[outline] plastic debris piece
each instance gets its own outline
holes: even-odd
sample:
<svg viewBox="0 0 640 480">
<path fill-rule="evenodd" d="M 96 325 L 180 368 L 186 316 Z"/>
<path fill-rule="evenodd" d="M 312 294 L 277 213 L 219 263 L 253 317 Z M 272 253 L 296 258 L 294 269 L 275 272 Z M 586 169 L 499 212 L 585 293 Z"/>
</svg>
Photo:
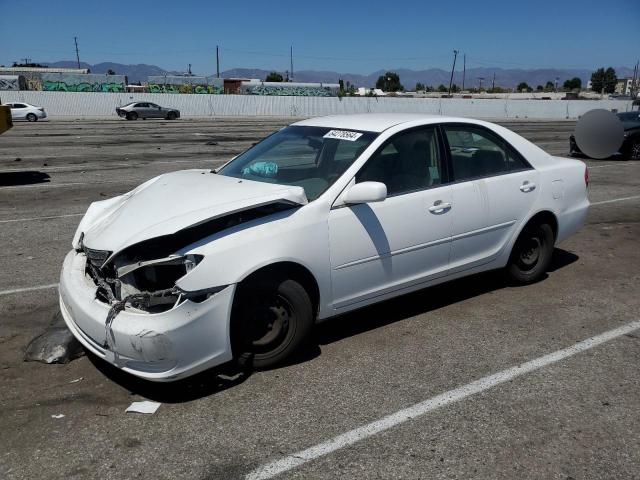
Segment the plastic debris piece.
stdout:
<svg viewBox="0 0 640 480">
<path fill-rule="evenodd" d="M 51 418 L 58 419 L 63 418 L 66 416 L 63 414 L 53 414 L 55 415 L 51 415 Z"/>
<path fill-rule="evenodd" d="M 71 384 L 79 382 L 83 380 L 83 377 L 79 377 L 79 378 L 73 380 L 68 383 Z"/>
<path fill-rule="evenodd" d="M 161 404 L 161 403 L 150 401 L 141 401 L 139 402 L 134 402 L 127 408 L 125 412 L 130 412 L 147 414 L 151 414 L 155 413 Z"/>
</svg>

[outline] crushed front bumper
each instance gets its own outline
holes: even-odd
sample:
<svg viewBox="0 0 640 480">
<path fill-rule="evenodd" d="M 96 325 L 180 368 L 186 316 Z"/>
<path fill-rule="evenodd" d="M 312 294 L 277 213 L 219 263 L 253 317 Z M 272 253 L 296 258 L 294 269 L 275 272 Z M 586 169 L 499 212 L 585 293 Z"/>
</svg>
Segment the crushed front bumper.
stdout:
<svg viewBox="0 0 640 480">
<path fill-rule="evenodd" d="M 149 313 L 127 308 L 116 316 L 111 326 L 111 331 L 116 342 L 112 350 L 106 348 L 106 321 L 110 306 L 96 299 L 96 286 L 85 273 L 86 255 L 72 250 L 65 258 L 60 279 L 60 306 L 63 317 L 68 327 L 77 339 L 94 354 L 127 372 L 142 378 L 155 381 L 170 381 L 189 376 L 228 361 L 232 358 L 229 334 L 230 317 L 235 285 L 230 285 L 201 303 L 197 303 L 187 300 L 170 310 L 160 313 Z"/>
</svg>

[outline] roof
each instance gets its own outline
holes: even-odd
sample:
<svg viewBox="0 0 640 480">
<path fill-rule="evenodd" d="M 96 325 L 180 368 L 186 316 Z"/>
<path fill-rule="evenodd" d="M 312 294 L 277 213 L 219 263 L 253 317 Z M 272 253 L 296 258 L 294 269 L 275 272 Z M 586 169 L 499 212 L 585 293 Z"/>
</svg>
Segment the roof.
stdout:
<svg viewBox="0 0 640 480">
<path fill-rule="evenodd" d="M 7 73 L 60 73 L 83 74 L 88 74 L 89 70 L 87 69 L 68 68 L 50 67 L 0 67 L 0 72 Z"/>
<path fill-rule="evenodd" d="M 438 115 L 420 114 L 396 113 L 371 113 L 364 114 L 337 115 L 318 117 L 300 121 L 293 124 L 299 126 L 315 126 L 377 132 L 381 132 L 393 126 L 408 122 L 422 120 L 442 120 L 444 117 Z"/>
</svg>

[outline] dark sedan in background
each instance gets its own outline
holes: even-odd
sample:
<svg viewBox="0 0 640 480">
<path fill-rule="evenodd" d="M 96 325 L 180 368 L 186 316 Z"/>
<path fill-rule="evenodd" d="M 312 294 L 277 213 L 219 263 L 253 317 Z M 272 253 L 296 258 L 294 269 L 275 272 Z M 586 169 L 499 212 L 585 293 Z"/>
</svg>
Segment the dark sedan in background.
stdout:
<svg viewBox="0 0 640 480">
<path fill-rule="evenodd" d="M 145 119 L 150 118 L 161 118 L 170 120 L 174 120 L 180 117 L 180 111 L 172 108 L 162 107 L 156 104 L 149 102 L 133 102 L 115 109 L 119 116 L 128 120 L 136 120 L 139 118 Z"/>
<path fill-rule="evenodd" d="M 640 160 L 640 111 L 634 111 L 615 114 L 622 122 L 624 130 L 624 139 L 619 151 L 614 154 L 615 157 L 619 156 L 626 159 L 636 160 Z M 584 156 L 584 154 L 580 149 L 576 143 L 574 135 L 570 135 L 570 155 Z"/>
</svg>

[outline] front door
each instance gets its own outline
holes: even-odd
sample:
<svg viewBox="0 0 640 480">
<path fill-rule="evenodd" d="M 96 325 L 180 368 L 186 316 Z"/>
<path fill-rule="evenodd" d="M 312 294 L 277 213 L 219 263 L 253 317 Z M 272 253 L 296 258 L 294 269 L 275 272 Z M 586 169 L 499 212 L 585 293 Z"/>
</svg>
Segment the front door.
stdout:
<svg viewBox="0 0 640 480">
<path fill-rule="evenodd" d="M 346 310 L 373 301 L 378 297 L 410 288 L 433 278 L 446 275 L 448 266 L 452 220 L 451 209 L 451 187 L 447 185 L 443 174 L 441 152 L 435 127 L 421 127 L 394 135 L 371 157 L 356 176 L 353 182 L 376 181 L 387 185 L 387 198 L 381 202 L 341 206 L 332 209 L 329 216 L 329 230 L 332 284 L 335 310 Z"/>
</svg>

